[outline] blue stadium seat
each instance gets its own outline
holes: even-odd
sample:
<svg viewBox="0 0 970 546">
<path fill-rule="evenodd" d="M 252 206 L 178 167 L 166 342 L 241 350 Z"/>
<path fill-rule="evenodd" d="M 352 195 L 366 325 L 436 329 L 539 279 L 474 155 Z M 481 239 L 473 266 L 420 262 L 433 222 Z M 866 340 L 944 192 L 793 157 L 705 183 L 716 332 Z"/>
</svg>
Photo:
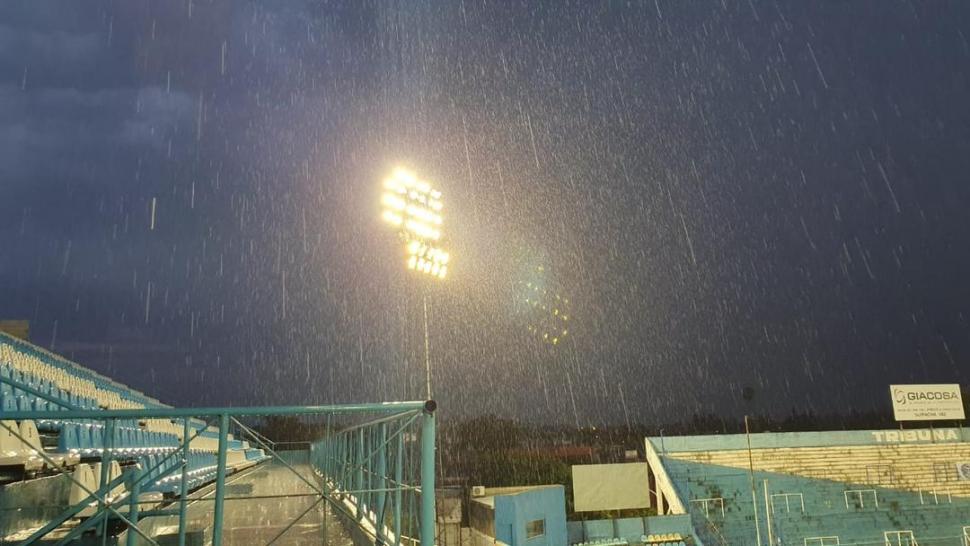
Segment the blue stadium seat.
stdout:
<svg viewBox="0 0 970 546">
<path fill-rule="evenodd" d="M 155 408 L 165 406 L 146 396 L 66 360 L 4 334 L 0 333 L 0 411 L 49 412 L 69 409 L 58 402 L 83 410 L 138 406 Z M 51 419 L 30 421 L 32 444 L 26 447 L 16 444 L 17 461 L 35 457 L 29 451 L 42 452 L 55 466 L 76 465 L 82 458 L 94 464 L 101 456 L 105 431 L 104 422 L 96 419 Z M 146 468 L 181 447 L 181 441 L 173 429 L 181 427 L 181 421 L 172 422 L 127 419 L 115 421 L 111 456 L 123 465 L 137 461 Z M 204 446 L 207 451 L 193 450 L 189 453 L 187 467 L 189 487 L 201 487 L 215 479 L 216 457 L 211 451 L 219 436 L 215 431 L 208 430 L 200 435 L 199 447 Z M 261 450 L 249 449 L 248 444 L 234 438 L 229 440 L 231 472 L 267 459 Z M 171 494 L 181 477 L 181 472 L 176 470 L 177 479 L 170 479 L 159 485 Z M 165 464 L 181 464 L 180 454 L 175 456 Z M 191 420 L 193 432 L 203 426 L 198 420 Z M 153 474 L 156 479 L 162 469 L 156 469 Z"/>
</svg>

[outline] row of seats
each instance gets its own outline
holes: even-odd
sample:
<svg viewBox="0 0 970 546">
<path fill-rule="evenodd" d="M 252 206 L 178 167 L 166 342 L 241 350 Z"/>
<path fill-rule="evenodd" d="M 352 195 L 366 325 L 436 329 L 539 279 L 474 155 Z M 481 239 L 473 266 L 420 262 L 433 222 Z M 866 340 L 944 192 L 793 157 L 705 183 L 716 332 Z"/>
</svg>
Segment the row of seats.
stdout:
<svg viewBox="0 0 970 546">
<path fill-rule="evenodd" d="M 82 418 L 72 414 L 73 409 L 87 411 L 168 408 L 157 401 L 46 351 L 0 333 L 0 417 L 9 412 L 42 412 L 51 414 L 42 419 L 2 420 L 0 428 L 0 505 L 16 501 L 17 495 L 2 497 L 4 491 L 31 491 L 29 498 L 44 498 L 56 503 L 80 503 L 100 487 L 102 460 L 107 464 L 106 479 L 122 481 L 107 496 L 122 514 L 128 510 L 127 498 L 135 476 L 149 473 L 142 483 L 138 499 L 141 510 L 148 510 L 180 494 L 184 471 L 187 491 L 205 487 L 216 479 L 219 435 L 202 421 L 161 418 L 103 420 Z M 226 473 L 238 472 L 270 458 L 262 450 L 251 448 L 249 443 L 235 438 L 231 434 L 227 436 Z M 30 534 L 42 520 L 28 511 L 0 522 L 0 543 L 22 533 Z M 78 483 L 72 482 L 69 492 L 59 479 L 33 479 L 69 472 Z M 78 514 L 81 519 L 93 515 L 99 507 L 93 501 Z M 189 438 L 183 437 L 187 423 Z"/>
<path fill-rule="evenodd" d="M 116 427 L 110 444 L 112 452 L 119 457 L 168 452 L 179 448 L 180 444 L 179 438 L 175 435 L 158 432 L 153 432 L 134 427 Z M 57 445 L 59 452 L 76 452 L 85 457 L 100 455 L 105 444 L 104 425 L 66 423 L 61 427 Z"/>
<path fill-rule="evenodd" d="M 0 467 L 21 466 L 28 473 L 52 466 L 39 453 L 57 462 L 58 467 L 73 466 L 83 459 L 100 458 L 106 444 L 113 459 L 128 460 L 143 455 L 168 453 L 181 448 L 182 439 L 175 434 L 148 431 L 136 426 L 116 426 L 110 442 L 106 442 L 104 425 L 88 423 L 61 422 L 56 431 L 56 449 L 45 449 L 37 426 L 33 420 L 14 421 L 6 420 L 0 428 Z M 253 450 L 248 442 L 235 439 L 230 436 L 228 443 L 228 458 L 237 457 L 241 460 L 253 459 L 254 453 L 263 454 L 262 450 Z M 190 450 L 198 452 L 216 453 L 218 449 L 218 439 L 199 435 L 190 441 Z"/>
<path fill-rule="evenodd" d="M 14 369 L 49 383 L 78 396 L 94 399 L 100 407 L 111 409 L 135 409 L 149 407 L 163 407 L 158 401 L 149 398 L 143 394 L 123 386 L 99 374 L 81 367 L 58 356 L 4 334 L 0 333 L 0 363 L 8 364 Z"/>
<path fill-rule="evenodd" d="M 752 473 L 741 469 L 681 459 L 681 453 L 661 458 L 665 471 L 690 512 L 696 533 L 708 544 L 736 544 L 755 543 L 758 532 L 764 537 L 770 532 L 780 544 L 818 544 L 813 539 L 838 536 L 842 545 L 882 543 L 883 533 L 912 532 L 915 537 L 950 537 L 939 544 L 961 544 L 957 540 L 970 512 L 970 499 L 953 496 L 925 496 L 909 491 L 756 470 Z M 751 495 L 752 478 L 757 489 L 755 500 Z M 755 520 L 759 521 L 759 529 L 755 529 Z"/>
<path fill-rule="evenodd" d="M 155 400 L 33 345 L 0 333 L 0 407 L 1 411 L 50 412 L 65 410 L 65 418 L 25 421 L 10 424 L 26 441 L 6 431 L 0 431 L 0 467 L 20 466 L 26 474 L 53 469 L 41 454 L 56 462 L 56 466 L 73 466 L 85 459 L 100 458 L 104 446 L 109 444 L 112 457 L 128 463 L 138 456 L 166 453 L 179 448 L 183 441 L 183 422 L 168 419 L 118 420 L 114 422 L 114 434 L 110 442 L 105 443 L 103 420 L 68 418 L 68 407 L 86 410 L 166 407 Z M 191 451 L 215 453 L 218 449 L 218 433 L 212 430 L 203 430 L 206 424 L 194 418 L 190 423 Z M 247 442 L 236 440 L 230 433 L 228 445 L 230 457 L 261 459 L 266 455 L 253 455 Z"/>
<path fill-rule="evenodd" d="M 0 339 L 0 410 L 9 411 L 53 411 L 66 410 L 70 407 L 85 410 L 112 409 L 138 409 L 150 407 L 164 407 L 157 403 L 136 402 L 132 400 L 124 401 L 118 393 L 103 395 L 84 389 L 79 389 L 75 381 L 66 381 L 59 382 L 55 379 L 46 378 L 27 367 L 16 367 L 18 358 L 9 356 L 21 354 L 13 350 Z M 180 434 L 181 426 L 164 419 L 153 419 L 146 422 L 145 427 L 151 431 Z M 41 428 L 58 426 L 58 419 L 50 422 L 37 423 Z"/>
<path fill-rule="evenodd" d="M 74 481 L 70 491 L 69 501 L 71 505 L 76 505 L 89 497 L 88 490 L 95 493 L 101 486 L 101 463 L 91 464 L 81 464 L 76 467 L 73 474 Z M 129 494 L 124 484 L 120 483 L 110 491 L 105 500 L 113 504 L 121 503 Z M 118 461 L 110 461 L 107 479 L 109 483 L 121 476 L 121 467 Z M 79 517 L 90 517 L 97 509 L 97 502 L 91 502 L 79 513 Z M 78 484 L 83 484 L 83 488 Z"/>
<path fill-rule="evenodd" d="M 970 481 L 957 479 L 956 464 L 970 460 L 970 442 L 946 442 L 948 443 L 871 445 L 829 447 L 752 449 L 750 463 L 757 469 L 814 478 L 902 489 L 917 492 L 921 491 L 970 497 Z M 680 459 L 747 470 L 749 462 L 748 450 L 724 450 L 672 453 L 668 456 Z"/>
<path fill-rule="evenodd" d="M 667 533 L 663 534 L 656 534 L 644 535 L 640 538 L 642 543 L 649 544 L 683 543 L 684 537 L 679 533 Z"/>
<path fill-rule="evenodd" d="M 21 398 L 29 398 L 32 406 L 37 401 L 44 402 L 44 407 L 32 408 L 41 411 L 51 410 L 55 411 L 65 407 L 55 402 L 46 400 L 13 385 L 14 383 L 24 385 L 71 406 L 81 409 L 100 409 L 97 400 L 62 389 L 51 381 L 39 378 L 29 373 L 13 368 L 8 362 L 0 361 L 0 379 L 10 380 L 2 384 L 0 388 L 0 394 Z"/>
<path fill-rule="evenodd" d="M 181 489 L 182 469 L 182 457 L 178 454 L 151 454 L 138 457 L 133 464 L 128 465 L 125 469 L 133 475 L 119 482 L 108 494 L 106 500 L 115 505 L 120 512 L 125 513 L 129 507 L 122 502 L 130 495 L 128 487 L 134 476 L 146 471 L 150 475 L 142 481 L 141 492 L 139 499 L 142 510 L 150 509 L 167 497 L 177 496 Z M 217 472 L 217 459 L 214 454 L 190 451 L 186 460 L 187 468 L 185 474 L 187 479 L 186 490 L 191 491 L 210 484 L 215 480 Z M 101 488 L 101 462 L 91 464 L 78 464 L 73 472 L 73 479 L 69 499 L 71 504 L 77 504 L 89 497 L 89 491 L 94 492 Z M 265 458 L 261 450 L 252 450 L 251 458 L 244 458 L 234 464 L 227 464 L 227 473 L 231 474 L 253 466 Z M 122 466 L 116 459 L 110 462 L 106 478 L 109 483 L 122 476 Z M 92 515 L 97 508 L 97 501 L 92 501 L 78 516 L 83 518 Z"/>
<path fill-rule="evenodd" d="M 2 420 L 0 424 L 0 467 L 23 467 L 25 472 L 34 472 L 39 471 L 50 465 L 39 453 L 44 452 L 38 431 L 33 421 L 26 420 L 19 423 L 11 420 Z M 76 464 L 81 457 L 78 456 L 69 461 L 66 455 L 49 456 L 55 463 L 59 460 L 66 463 L 58 466 Z M 23 439 L 17 437 L 18 433 Z"/>
<path fill-rule="evenodd" d="M 685 539 L 679 534 L 664 534 L 660 535 L 642 535 L 639 542 L 644 545 L 659 546 L 686 546 Z M 573 546 L 626 546 L 631 543 L 625 538 L 599 538 L 573 544 Z"/>
</svg>

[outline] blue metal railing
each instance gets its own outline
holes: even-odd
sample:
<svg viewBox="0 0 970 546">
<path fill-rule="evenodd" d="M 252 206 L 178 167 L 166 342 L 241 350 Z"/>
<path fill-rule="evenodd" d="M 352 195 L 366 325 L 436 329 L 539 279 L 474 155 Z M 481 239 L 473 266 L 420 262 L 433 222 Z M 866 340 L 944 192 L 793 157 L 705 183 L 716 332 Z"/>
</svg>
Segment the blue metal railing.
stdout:
<svg viewBox="0 0 970 546">
<path fill-rule="evenodd" d="M 376 419 L 369 422 L 336 430 L 311 446 L 310 461 L 330 494 L 346 506 L 348 515 L 353 517 L 372 537 L 375 543 L 399 545 L 405 542 L 413 542 L 416 530 L 422 545 L 434 545 L 435 521 L 426 515 L 435 513 L 434 479 L 435 403 L 429 400 L 422 408 Z"/>
<path fill-rule="evenodd" d="M 99 453 L 101 466 L 100 486 L 94 488 L 75 479 L 53 453 L 37 450 L 49 472 L 63 474 L 82 489 L 86 498 L 72 504 L 31 533 L 20 543 L 32 544 L 56 531 L 60 532 L 64 545 L 85 532 L 100 527 L 101 540 L 106 540 L 108 520 L 128 528 L 127 545 L 134 546 L 139 538 L 150 544 L 158 543 L 137 525 L 141 516 L 178 516 L 179 545 L 185 545 L 187 524 L 186 503 L 193 478 L 190 467 L 192 441 L 214 426 L 218 432 L 212 516 L 212 545 L 219 546 L 223 543 L 227 474 L 233 470 L 226 459 L 230 448 L 230 429 L 249 440 L 294 473 L 320 497 L 271 542 L 287 531 L 299 518 L 323 502 L 351 516 L 356 525 L 378 544 L 413 543 L 414 530 L 418 531 L 421 546 L 433 546 L 435 525 L 434 473 L 435 405 L 433 401 L 346 405 L 220 408 L 151 408 L 114 410 L 66 408 L 61 411 L 3 411 L 1 426 L 27 445 L 27 439 L 7 423 L 26 420 L 68 423 L 103 423 Z M 309 458 L 319 481 L 313 484 L 274 451 L 267 439 L 239 420 L 243 417 L 286 416 L 319 416 L 328 422 L 324 437 L 312 444 Z M 114 430 L 118 424 L 149 419 L 168 420 L 182 427 L 182 441 L 128 467 L 121 475 L 111 478 L 107 470 L 113 461 L 132 457 L 119 451 Z M 178 503 L 178 509 L 140 511 L 141 493 L 169 476 L 179 476 L 177 494 L 166 504 Z M 110 493 L 124 483 L 128 492 L 126 510 L 109 499 Z M 370 417 L 357 425 L 345 421 Z M 67 405 L 49 396 L 43 396 L 54 404 Z M 200 429 L 198 418 L 206 424 Z M 94 513 L 82 515 L 93 508 Z"/>
</svg>

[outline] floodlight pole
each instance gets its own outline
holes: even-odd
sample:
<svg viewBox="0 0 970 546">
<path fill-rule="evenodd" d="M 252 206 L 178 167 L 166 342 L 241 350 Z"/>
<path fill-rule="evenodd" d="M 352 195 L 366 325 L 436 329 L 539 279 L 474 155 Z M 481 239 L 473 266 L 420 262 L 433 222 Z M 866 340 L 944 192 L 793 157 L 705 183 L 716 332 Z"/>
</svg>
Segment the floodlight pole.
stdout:
<svg viewBox="0 0 970 546">
<path fill-rule="evenodd" d="M 422 288 L 423 311 L 424 343 L 426 378 L 426 400 L 432 400 L 431 373 L 431 366 L 429 344 L 428 310 L 428 306 L 426 288 Z"/>
</svg>

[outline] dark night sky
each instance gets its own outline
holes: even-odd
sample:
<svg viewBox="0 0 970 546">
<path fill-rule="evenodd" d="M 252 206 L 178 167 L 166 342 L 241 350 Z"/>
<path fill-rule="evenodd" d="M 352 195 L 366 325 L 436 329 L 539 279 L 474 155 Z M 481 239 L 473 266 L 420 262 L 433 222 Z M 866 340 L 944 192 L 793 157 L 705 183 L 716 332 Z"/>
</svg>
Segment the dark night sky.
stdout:
<svg viewBox="0 0 970 546">
<path fill-rule="evenodd" d="M 422 357 L 420 291 L 428 291 L 436 397 L 449 414 L 516 413 L 528 419 L 589 422 L 669 419 L 699 411 L 838 411 L 887 407 L 889 382 L 968 382 L 970 350 L 970 3 L 957 1 L 503 2 L 178 1 L 37 1 L 0 3 L 0 317 L 31 319 L 33 341 L 176 405 L 347 402 L 420 398 Z M 378 189 L 383 176 L 400 163 L 427 177 L 444 191 L 447 244 L 455 259 L 448 282 L 422 287 L 404 272 L 400 244 L 379 220 Z M 551 349 L 529 335 L 520 282 L 537 281 L 573 299 L 570 341 Z M 739 401 L 743 386 L 756 388 L 752 403 Z"/>
</svg>

